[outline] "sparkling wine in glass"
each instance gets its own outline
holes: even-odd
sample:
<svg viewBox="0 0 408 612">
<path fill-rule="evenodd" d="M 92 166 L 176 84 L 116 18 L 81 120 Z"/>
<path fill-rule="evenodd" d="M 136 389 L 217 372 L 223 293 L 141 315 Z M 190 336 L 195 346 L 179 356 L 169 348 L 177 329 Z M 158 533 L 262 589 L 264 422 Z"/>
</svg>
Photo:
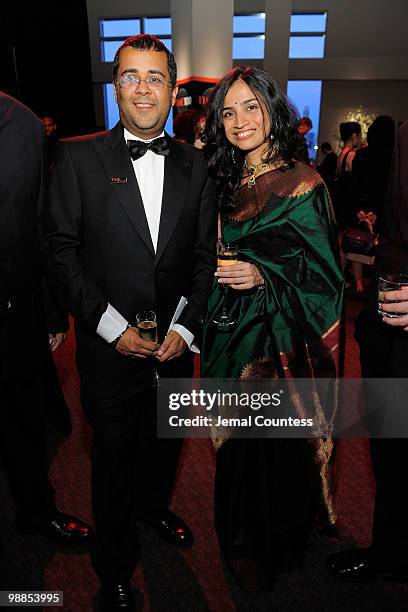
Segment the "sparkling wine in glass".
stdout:
<svg viewBox="0 0 408 612">
<path fill-rule="evenodd" d="M 156 313 L 153 311 L 142 311 L 136 315 L 136 325 L 138 332 L 140 336 L 143 340 L 158 343 L 158 333 L 156 317 Z M 159 375 L 157 367 L 154 367 L 153 372 L 153 384 L 157 385 L 159 379 Z"/>
<path fill-rule="evenodd" d="M 224 243 L 219 240 L 217 247 L 217 261 L 218 267 L 225 267 L 237 264 L 237 260 L 238 254 L 236 245 L 232 243 Z M 213 321 L 214 324 L 219 330 L 224 331 L 229 329 L 235 323 L 235 319 L 232 318 L 228 311 L 228 297 L 230 289 L 228 285 L 222 284 L 221 289 L 223 292 L 223 299 L 221 312 Z"/>
<path fill-rule="evenodd" d="M 158 338 L 157 329 L 157 325 L 155 321 L 146 320 L 138 321 L 137 327 L 139 334 L 144 340 L 153 342 L 157 343 Z"/>
</svg>

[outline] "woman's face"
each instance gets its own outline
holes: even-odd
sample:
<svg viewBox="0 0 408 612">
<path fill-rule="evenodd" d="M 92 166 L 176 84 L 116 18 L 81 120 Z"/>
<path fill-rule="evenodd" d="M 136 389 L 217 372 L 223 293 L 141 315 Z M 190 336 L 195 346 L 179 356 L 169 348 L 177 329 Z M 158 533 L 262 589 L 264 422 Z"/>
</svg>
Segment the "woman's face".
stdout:
<svg viewBox="0 0 408 612">
<path fill-rule="evenodd" d="M 265 142 L 269 136 L 270 130 L 270 122 L 265 108 L 263 113 L 263 108 L 248 85 L 242 79 L 238 79 L 232 84 L 225 97 L 222 115 L 226 137 L 230 143 L 245 152 L 252 153 L 251 157 L 255 159 L 259 151 L 259 160 L 260 162 L 266 148 Z"/>
</svg>

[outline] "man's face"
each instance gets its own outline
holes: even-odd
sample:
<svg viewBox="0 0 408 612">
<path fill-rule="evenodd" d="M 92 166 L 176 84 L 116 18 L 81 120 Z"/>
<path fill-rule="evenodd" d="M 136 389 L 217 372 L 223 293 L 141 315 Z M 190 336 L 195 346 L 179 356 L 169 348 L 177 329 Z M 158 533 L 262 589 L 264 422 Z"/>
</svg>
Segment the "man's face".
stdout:
<svg viewBox="0 0 408 612">
<path fill-rule="evenodd" d="M 362 136 L 361 132 L 359 133 L 353 133 L 352 138 L 352 147 L 354 148 L 358 148 L 361 146 L 362 142 Z"/>
<path fill-rule="evenodd" d="M 43 120 L 44 130 L 47 137 L 51 136 L 55 133 L 56 129 L 56 125 L 54 120 L 50 117 L 44 117 Z"/>
<path fill-rule="evenodd" d="M 153 138 L 162 132 L 170 110 L 175 102 L 178 88 L 171 89 L 170 78 L 168 70 L 166 53 L 162 52 L 143 50 L 139 50 L 132 47 L 125 47 L 120 54 L 120 62 L 114 87 L 116 101 L 118 105 L 121 121 L 125 128 L 134 135 L 146 140 Z M 164 81 L 164 87 L 160 89 L 147 84 L 145 80 L 151 76 Z M 124 83 L 127 74 L 143 80 L 138 83 Z"/>
</svg>

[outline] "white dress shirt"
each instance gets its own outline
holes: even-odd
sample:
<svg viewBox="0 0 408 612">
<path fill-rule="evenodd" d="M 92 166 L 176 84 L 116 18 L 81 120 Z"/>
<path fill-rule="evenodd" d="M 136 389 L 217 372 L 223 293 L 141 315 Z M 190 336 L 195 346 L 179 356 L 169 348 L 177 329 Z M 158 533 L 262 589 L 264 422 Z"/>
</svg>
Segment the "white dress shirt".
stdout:
<svg viewBox="0 0 408 612">
<path fill-rule="evenodd" d="M 148 149 L 143 156 L 136 160 L 132 160 L 132 164 L 139 187 L 144 207 L 150 233 L 155 253 L 157 249 L 163 191 L 165 156 L 156 154 Z M 128 321 L 109 303 L 107 309 L 103 314 L 97 328 L 97 332 L 105 341 L 109 343 L 116 339 L 128 326 Z M 191 350 L 197 351 L 196 347 L 191 347 L 195 336 L 183 326 L 174 322 L 169 329 L 178 332 Z M 124 140 L 142 140 L 124 129 Z M 158 137 L 165 136 L 163 131 Z"/>
<path fill-rule="evenodd" d="M 136 160 L 131 160 L 139 187 L 151 236 L 155 252 L 157 251 L 157 246 L 163 193 L 164 173 L 165 156 L 157 154 L 148 149 L 143 156 Z M 124 129 L 124 135 L 125 141 L 132 140 L 142 140 Z M 163 132 L 157 137 L 163 137 L 165 132 Z M 151 140 L 143 142 L 151 142 Z"/>
</svg>

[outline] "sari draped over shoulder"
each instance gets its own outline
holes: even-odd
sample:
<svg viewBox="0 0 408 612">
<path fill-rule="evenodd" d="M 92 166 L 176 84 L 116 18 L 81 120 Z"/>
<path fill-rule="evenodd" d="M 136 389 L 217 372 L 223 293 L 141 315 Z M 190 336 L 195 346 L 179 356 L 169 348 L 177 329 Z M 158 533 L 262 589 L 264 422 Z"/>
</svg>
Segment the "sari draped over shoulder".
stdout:
<svg viewBox="0 0 408 612">
<path fill-rule="evenodd" d="M 201 366 L 203 377 L 248 379 L 283 377 L 289 380 L 294 399 L 297 395 L 296 378 L 337 378 L 342 376 L 343 341 L 342 311 L 343 307 L 343 278 L 339 263 L 336 226 L 328 193 L 319 175 L 302 162 L 294 162 L 260 175 L 252 188 L 248 184 L 241 187 L 236 207 L 223 225 L 223 241 L 237 244 L 238 259 L 255 263 L 264 279 L 264 286 L 246 291 L 230 290 L 228 308 L 236 323 L 229 332 L 220 332 L 211 322 L 222 308 L 222 294 L 216 279 L 209 302 L 207 322 L 204 329 Z M 325 524 L 333 525 L 336 520 L 333 465 L 334 446 L 330 436 L 331 423 L 326 421 L 319 404 L 319 397 L 314 397 L 315 413 L 322 427 L 322 437 L 305 440 L 259 440 L 217 439 L 216 525 L 221 547 L 227 560 L 232 559 L 234 572 L 258 586 L 268 572 L 291 567 L 303 548 L 317 513 Z M 274 542 L 269 545 L 252 524 L 255 520 L 273 535 Z M 261 521 L 251 508 L 252 504 L 267 504 Z M 254 487 L 249 466 L 258 464 Z M 258 568 L 263 568 L 263 578 L 258 579 Z M 300 400 L 297 412 L 303 413 Z"/>
</svg>

